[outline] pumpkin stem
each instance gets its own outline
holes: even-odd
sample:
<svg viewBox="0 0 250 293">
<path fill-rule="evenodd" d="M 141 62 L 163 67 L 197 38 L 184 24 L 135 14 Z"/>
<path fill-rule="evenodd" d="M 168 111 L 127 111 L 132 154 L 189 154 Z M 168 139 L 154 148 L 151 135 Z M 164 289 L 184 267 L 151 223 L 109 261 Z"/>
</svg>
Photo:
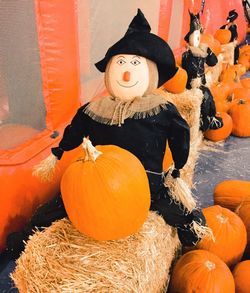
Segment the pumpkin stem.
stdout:
<svg viewBox="0 0 250 293">
<path fill-rule="evenodd" d="M 99 151 L 92 145 L 92 144 L 90 140 L 86 138 L 84 138 L 83 141 L 82 145 L 84 150 L 85 150 L 86 154 L 84 160 L 85 161 L 91 161 L 95 162 L 98 157 L 103 153 Z"/>
<path fill-rule="evenodd" d="M 238 103 L 239 104 L 245 104 L 247 102 L 244 100 L 240 99 Z"/>
<path fill-rule="evenodd" d="M 212 262 L 208 260 L 205 262 L 205 265 L 208 269 L 210 271 L 215 269 L 216 267 L 216 265 Z"/>
<path fill-rule="evenodd" d="M 228 101 L 226 102 L 232 102 L 234 99 L 234 93 L 233 93 L 229 95 L 226 100 Z"/>
<path fill-rule="evenodd" d="M 222 223 L 226 223 L 228 221 L 228 217 L 226 217 L 222 214 L 220 214 L 215 217 Z"/>
</svg>

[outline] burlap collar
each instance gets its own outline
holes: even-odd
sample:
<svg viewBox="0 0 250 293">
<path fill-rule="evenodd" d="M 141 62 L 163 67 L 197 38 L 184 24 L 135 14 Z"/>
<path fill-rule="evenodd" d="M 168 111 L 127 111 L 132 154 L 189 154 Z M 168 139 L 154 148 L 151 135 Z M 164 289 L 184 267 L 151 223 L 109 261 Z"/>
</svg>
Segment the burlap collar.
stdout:
<svg viewBox="0 0 250 293">
<path fill-rule="evenodd" d="M 90 102 L 84 110 L 84 112 L 94 120 L 100 123 L 112 125 L 116 125 L 121 126 L 127 118 L 141 119 L 155 115 L 156 115 L 163 109 L 167 109 L 167 100 L 163 97 L 155 94 L 151 94 L 144 97 L 137 97 L 132 100 L 126 101 L 116 98 L 110 96 L 102 98 L 96 101 Z"/>
<path fill-rule="evenodd" d="M 208 48 L 207 45 L 206 45 L 202 43 L 199 46 L 199 47 L 188 46 L 188 48 L 192 53 L 195 57 L 199 57 L 206 58 L 208 54 L 207 51 Z"/>
</svg>

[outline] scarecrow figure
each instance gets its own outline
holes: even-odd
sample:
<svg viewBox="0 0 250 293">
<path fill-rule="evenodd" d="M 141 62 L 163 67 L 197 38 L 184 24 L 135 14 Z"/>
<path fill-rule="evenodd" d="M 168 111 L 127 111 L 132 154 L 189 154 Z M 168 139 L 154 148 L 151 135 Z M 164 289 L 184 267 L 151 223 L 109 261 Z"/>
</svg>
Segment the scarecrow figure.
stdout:
<svg viewBox="0 0 250 293">
<path fill-rule="evenodd" d="M 218 62 L 217 58 L 210 48 L 204 44 L 200 43 L 200 36 L 202 29 L 199 19 L 199 14 L 196 15 L 190 12 L 190 29 L 184 38 L 188 44 L 187 51 L 183 53 L 182 58 L 182 67 L 186 70 L 188 75 L 188 79 L 186 87 L 187 89 L 196 88 L 194 87 L 200 88 L 203 93 L 203 98 L 201 106 L 200 129 L 205 132 L 208 129 L 217 129 L 222 127 L 223 125 L 222 121 L 220 117 L 216 117 L 216 109 L 214 100 L 209 88 L 206 87 L 205 64 L 209 66 L 215 66 Z"/>
<path fill-rule="evenodd" d="M 239 47 L 237 44 L 238 34 L 237 29 L 237 25 L 234 21 L 237 19 L 238 15 L 238 14 L 234 9 L 229 12 L 227 19 L 227 24 L 224 25 L 219 28 L 222 29 L 228 29 L 231 33 L 231 37 L 230 42 L 234 42 L 235 49 L 234 50 L 234 64 L 237 64 L 239 56 Z"/>
<path fill-rule="evenodd" d="M 151 27 L 142 13 L 139 9 L 137 14 L 130 24 L 125 36 L 109 48 L 104 58 L 96 64 L 97 69 L 105 73 L 105 83 L 110 95 L 95 101 L 86 104 L 78 110 L 71 123 L 66 128 L 58 147 L 52 148 L 53 156 L 60 160 L 64 152 L 74 149 L 82 143 L 84 137 L 88 136 L 94 145 L 101 145 L 112 144 L 124 148 L 137 156 L 142 163 L 147 173 L 149 181 L 151 194 L 151 210 L 158 212 L 169 225 L 176 227 L 181 243 L 186 246 L 192 246 L 198 242 L 206 229 L 204 216 L 200 210 L 196 208 L 194 198 L 187 198 L 186 201 L 173 196 L 170 185 L 179 182 L 181 170 L 187 161 L 189 153 L 190 134 L 188 125 L 178 112 L 175 106 L 163 97 L 153 94 L 154 90 L 172 77 L 177 70 L 173 53 L 167 43 L 156 35 L 150 33 Z M 29 233 L 34 225 L 38 222 L 40 226 L 49 226 L 53 220 L 67 216 L 60 195 L 39 209 L 31 221 L 31 225 L 24 231 L 10 235 L 8 239 L 8 250 L 15 251 L 18 247 L 16 239 L 21 239 Z M 167 174 L 163 174 L 162 165 L 167 140 L 174 159 L 174 169 Z"/>
</svg>

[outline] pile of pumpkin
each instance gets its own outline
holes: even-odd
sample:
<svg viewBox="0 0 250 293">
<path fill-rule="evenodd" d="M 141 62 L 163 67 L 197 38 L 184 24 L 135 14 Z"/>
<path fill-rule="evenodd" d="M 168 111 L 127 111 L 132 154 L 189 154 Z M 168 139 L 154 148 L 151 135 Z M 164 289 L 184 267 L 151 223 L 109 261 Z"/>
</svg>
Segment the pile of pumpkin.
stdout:
<svg viewBox="0 0 250 293">
<path fill-rule="evenodd" d="M 213 96 L 216 105 L 217 115 L 221 117 L 223 121 L 224 125 L 221 129 L 215 130 L 210 130 L 205 132 L 204 136 L 208 139 L 214 141 L 218 141 L 226 139 L 230 134 L 240 137 L 246 137 L 250 136 L 250 123 L 249 119 L 250 115 L 250 78 L 240 79 L 240 78 L 246 71 L 245 66 L 241 64 L 231 65 L 227 64 L 222 72 L 220 76 L 220 81 L 212 85 L 210 89 Z"/>
<path fill-rule="evenodd" d="M 208 207 L 203 210 L 208 225 L 212 230 L 214 235 L 214 239 L 205 238 L 192 250 L 184 254 L 177 262 L 173 270 L 168 293 L 184 293 L 195 292 L 210 293 L 214 292 L 221 293 L 250 293 L 250 195 L 250 182 L 233 180 L 228 180 L 217 185 L 214 192 L 214 200 L 216 205 Z M 241 261 L 243 254 L 245 260 Z"/>
</svg>

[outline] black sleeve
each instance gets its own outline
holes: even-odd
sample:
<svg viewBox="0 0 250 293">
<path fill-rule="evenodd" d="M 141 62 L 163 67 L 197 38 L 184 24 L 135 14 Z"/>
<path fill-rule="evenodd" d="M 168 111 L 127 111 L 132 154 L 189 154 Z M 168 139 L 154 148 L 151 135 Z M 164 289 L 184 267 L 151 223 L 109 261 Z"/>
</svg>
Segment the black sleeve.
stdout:
<svg viewBox="0 0 250 293">
<path fill-rule="evenodd" d="M 224 25 L 219 28 L 221 29 L 225 29 L 226 27 L 226 25 Z"/>
<path fill-rule="evenodd" d="M 182 56 L 182 62 L 181 67 L 187 71 L 188 63 L 188 52 L 187 51 L 183 53 Z"/>
<path fill-rule="evenodd" d="M 209 47 L 207 50 L 207 54 L 206 61 L 205 61 L 208 66 L 215 66 L 218 62 L 218 60 L 216 56 Z"/>
<path fill-rule="evenodd" d="M 89 135 L 88 126 L 88 117 L 83 111 L 87 104 L 78 109 L 78 110 L 76 114 L 73 118 L 70 124 L 65 128 L 63 136 L 59 144 L 59 147 L 53 148 L 52 147 L 52 152 L 59 160 L 62 156 L 64 151 L 68 151 L 73 149 L 79 146 L 82 142 L 84 137 Z"/>
<path fill-rule="evenodd" d="M 169 145 L 175 165 L 176 170 L 177 169 L 181 169 L 186 163 L 188 158 L 190 145 L 190 132 L 189 127 L 186 121 L 183 119 L 174 105 L 169 103 L 171 114 L 171 118 L 168 131 L 168 141 Z"/>
<path fill-rule="evenodd" d="M 231 39 L 230 40 L 231 42 L 237 39 L 238 37 L 237 26 L 235 25 L 231 25 L 229 29 L 231 32 Z"/>
</svg>

